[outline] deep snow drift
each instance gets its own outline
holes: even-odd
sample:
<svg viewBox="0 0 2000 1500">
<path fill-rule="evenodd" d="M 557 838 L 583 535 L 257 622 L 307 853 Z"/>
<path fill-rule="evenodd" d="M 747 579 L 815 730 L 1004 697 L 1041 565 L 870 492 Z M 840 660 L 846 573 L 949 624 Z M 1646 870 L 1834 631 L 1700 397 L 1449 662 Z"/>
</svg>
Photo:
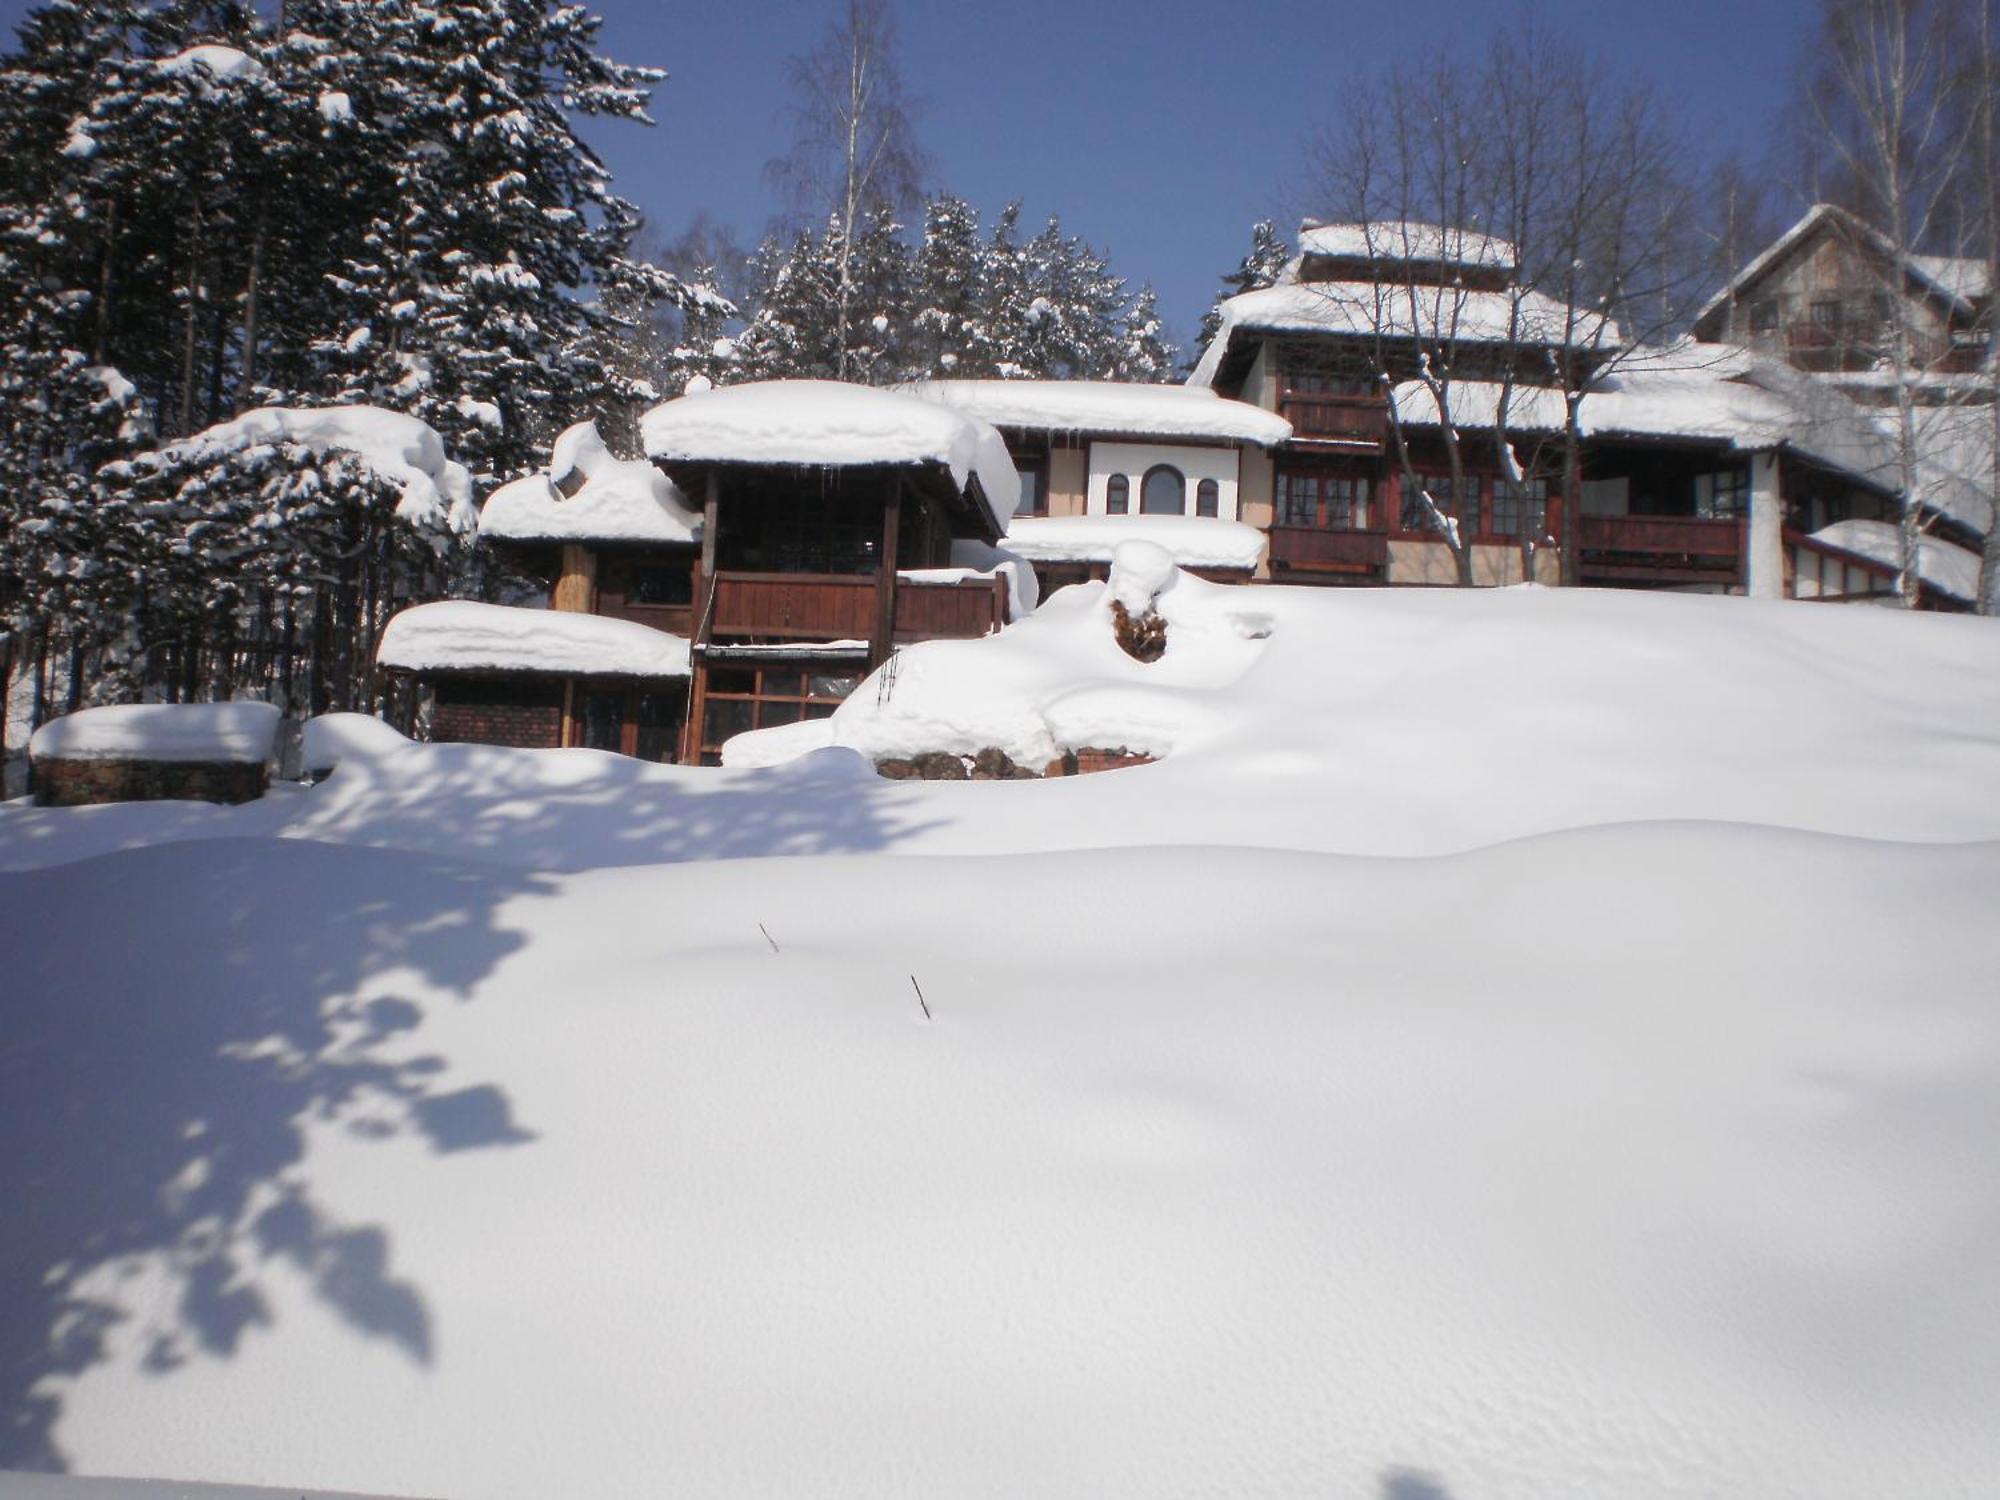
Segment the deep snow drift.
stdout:
<svg viewBox="0 0 2000 1500">
<path fill-rule="evenodd" d="M 597 754 L 418 747 L 353 719 L 316 725 L 308 758 L 341 762 L 329 782 L 239 808 L 0 809 L 0 948 L 9 958 L 0 1079 L 0 1462 L 412 1494 L 1284 1494 L 1379 1499 L 1977 1494 L 2000 1469 L 2000 1006 L 2000 637 L 1987 622 L 1793 605 L 1535 591 L 1478 594 L 1206 589 L 1182 577 L 1160 599 L 1178 616 L 1161 663 L 1056 649 L 1104 626 L 1103 588 L 1074 589 L 983 646 L 908 653 L 883 710 L 952 703 L 945 662 L 984 677 L 997 723 L 1155 725 L 1166 760 L 1134 771 L 1045 783 L 885 784 L 842 749 L 760 773 L 649 768 Z"/>
</svg>

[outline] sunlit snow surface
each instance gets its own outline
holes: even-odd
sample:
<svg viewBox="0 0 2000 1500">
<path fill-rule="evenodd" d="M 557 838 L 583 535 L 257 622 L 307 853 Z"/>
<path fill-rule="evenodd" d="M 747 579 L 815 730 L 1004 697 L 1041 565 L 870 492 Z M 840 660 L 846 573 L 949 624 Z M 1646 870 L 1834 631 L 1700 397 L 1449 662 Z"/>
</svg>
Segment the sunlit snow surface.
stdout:
<svg viewBox="0 0 2000 1500">
<path fill-rule="evenodd" d="M 2000 1471 L 2000 783 L 2000 636 L 1988 622 L 1803 606 L 1535 591 L 1473 595 L 1189 590 L 1183 656 L 1147 668 L 1095 655 L 1100 591 L 1078 590 L 986 646 L 939 654 L 989 681 L 995 714 L 1039 715 L 1076 693 L 1174 738 L 1160 765 L 1052 783 L 887 784 L 842 749 L 759 773 L 649 768 L 594 753 L 415 747 L 341 723 L 316 735 L 333 779 L 241 808 L 0 809 L 0 951 L 7 955 L 0 1081 L 0 1463 L 416 1494 L 1271 1494 L 1429 1500 L 1490 1497 L 1979 1495 Z M 889 699 L 956 713 L 920 670 Z M 1204 648 L 1202 610 L 1264 619 Z"/>
</svg>

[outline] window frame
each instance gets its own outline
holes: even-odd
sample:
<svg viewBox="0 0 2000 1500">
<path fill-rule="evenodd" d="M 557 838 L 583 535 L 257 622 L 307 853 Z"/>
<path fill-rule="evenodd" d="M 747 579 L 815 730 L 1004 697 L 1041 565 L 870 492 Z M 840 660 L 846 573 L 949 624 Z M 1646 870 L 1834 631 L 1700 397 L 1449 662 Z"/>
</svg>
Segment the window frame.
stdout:
<svg viewBox="0 0 2000 1500">
<path fill-rule="evenodd" d="M 1122 473 L 1115 473 L 1107 477 L 1105 496 L 1105 514 L 1110 515 L 1126 515 L 1130 513 L 1130 481 L 1128 476 Z"/>
<path fill-rule="evenodd" d="M 1170 463 L 1160 462 L 1152 465 L 1145 472 L 1139 487 L 1139 514 L 1157 516 L 1186 516 L 1188 512 L 1188 478 L 1184 471 Z M 1177 505 L 1171 509 L 1155 509 L 1150 506 L 1148 497 L 1156 478 L 1171 475 L 1177 486 Z"/>
</svg>

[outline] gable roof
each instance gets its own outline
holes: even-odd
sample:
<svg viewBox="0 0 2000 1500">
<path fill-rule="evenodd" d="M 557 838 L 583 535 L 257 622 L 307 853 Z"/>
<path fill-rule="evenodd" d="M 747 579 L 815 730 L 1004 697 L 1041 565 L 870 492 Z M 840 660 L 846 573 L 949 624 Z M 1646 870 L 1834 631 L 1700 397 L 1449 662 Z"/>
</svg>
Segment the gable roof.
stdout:
<svg viewBox="0 0 2000 1500">
<path fill-rule="evenodd" d="M 1822 230 L 1835 230 L 1864 244 L 1885 259 L 1894 259 L 1894 249 L 1882 232 L 1834 204 L 1819 203 L 1749 262 L 1696 313 L 1693 323 L 1697 328 L 1722 306 L 1741 300 L 1746 289 L 1753 285 L 1800 245 Z M 1992 295 L 1990 268 L 1981 260 L 1961 257 L 1912 255 L 1902 258 L 1905 272 L 1937 296 L 1962 311 L 1972 312 L 1974 300 Z"/>
</svg>

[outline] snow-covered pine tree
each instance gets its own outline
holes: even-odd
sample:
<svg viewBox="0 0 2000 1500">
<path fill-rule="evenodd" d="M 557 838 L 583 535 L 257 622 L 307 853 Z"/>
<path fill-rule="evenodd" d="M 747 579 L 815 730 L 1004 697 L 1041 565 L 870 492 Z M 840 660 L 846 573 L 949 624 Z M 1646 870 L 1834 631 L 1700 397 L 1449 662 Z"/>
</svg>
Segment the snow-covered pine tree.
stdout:
<svg viewBox="0 0 2000 1500">
<path fill-rule="evenodd" d="M 1162 382 L 1172 379 L 1175 370 L 1177 351 L 1165 334 L 1163 322 L 1157 308 L 1157 294 L 1151 284 L 1143 287 L 1124 316 L 1123 346 L 1112 374 L 1115 379 L 1139 382 Z"/>
<path fill-rule="evenodd" d="M 1220 329 L 1222 302 L 1233 296 L 1275 285 L 1292 252 L 1272 221 L 1264 220 L 1252 227 L 1252 245 L 1235 270 L 1224 275 L 1214 303 L 1204 316 L 1198 332 L 1193 357 L 1196 361 Z"/>
<path fill-rule="evenodd" d="M 991 335 L 981 316 L 983 261 L 976 213 L 961 199 L 943 195 L 928 203 L 922 237 L 912 268 L 912 311 L 908 355 L 913 376 L 965 377 L 989 372 L 992 364 Z"/>
</svg>

